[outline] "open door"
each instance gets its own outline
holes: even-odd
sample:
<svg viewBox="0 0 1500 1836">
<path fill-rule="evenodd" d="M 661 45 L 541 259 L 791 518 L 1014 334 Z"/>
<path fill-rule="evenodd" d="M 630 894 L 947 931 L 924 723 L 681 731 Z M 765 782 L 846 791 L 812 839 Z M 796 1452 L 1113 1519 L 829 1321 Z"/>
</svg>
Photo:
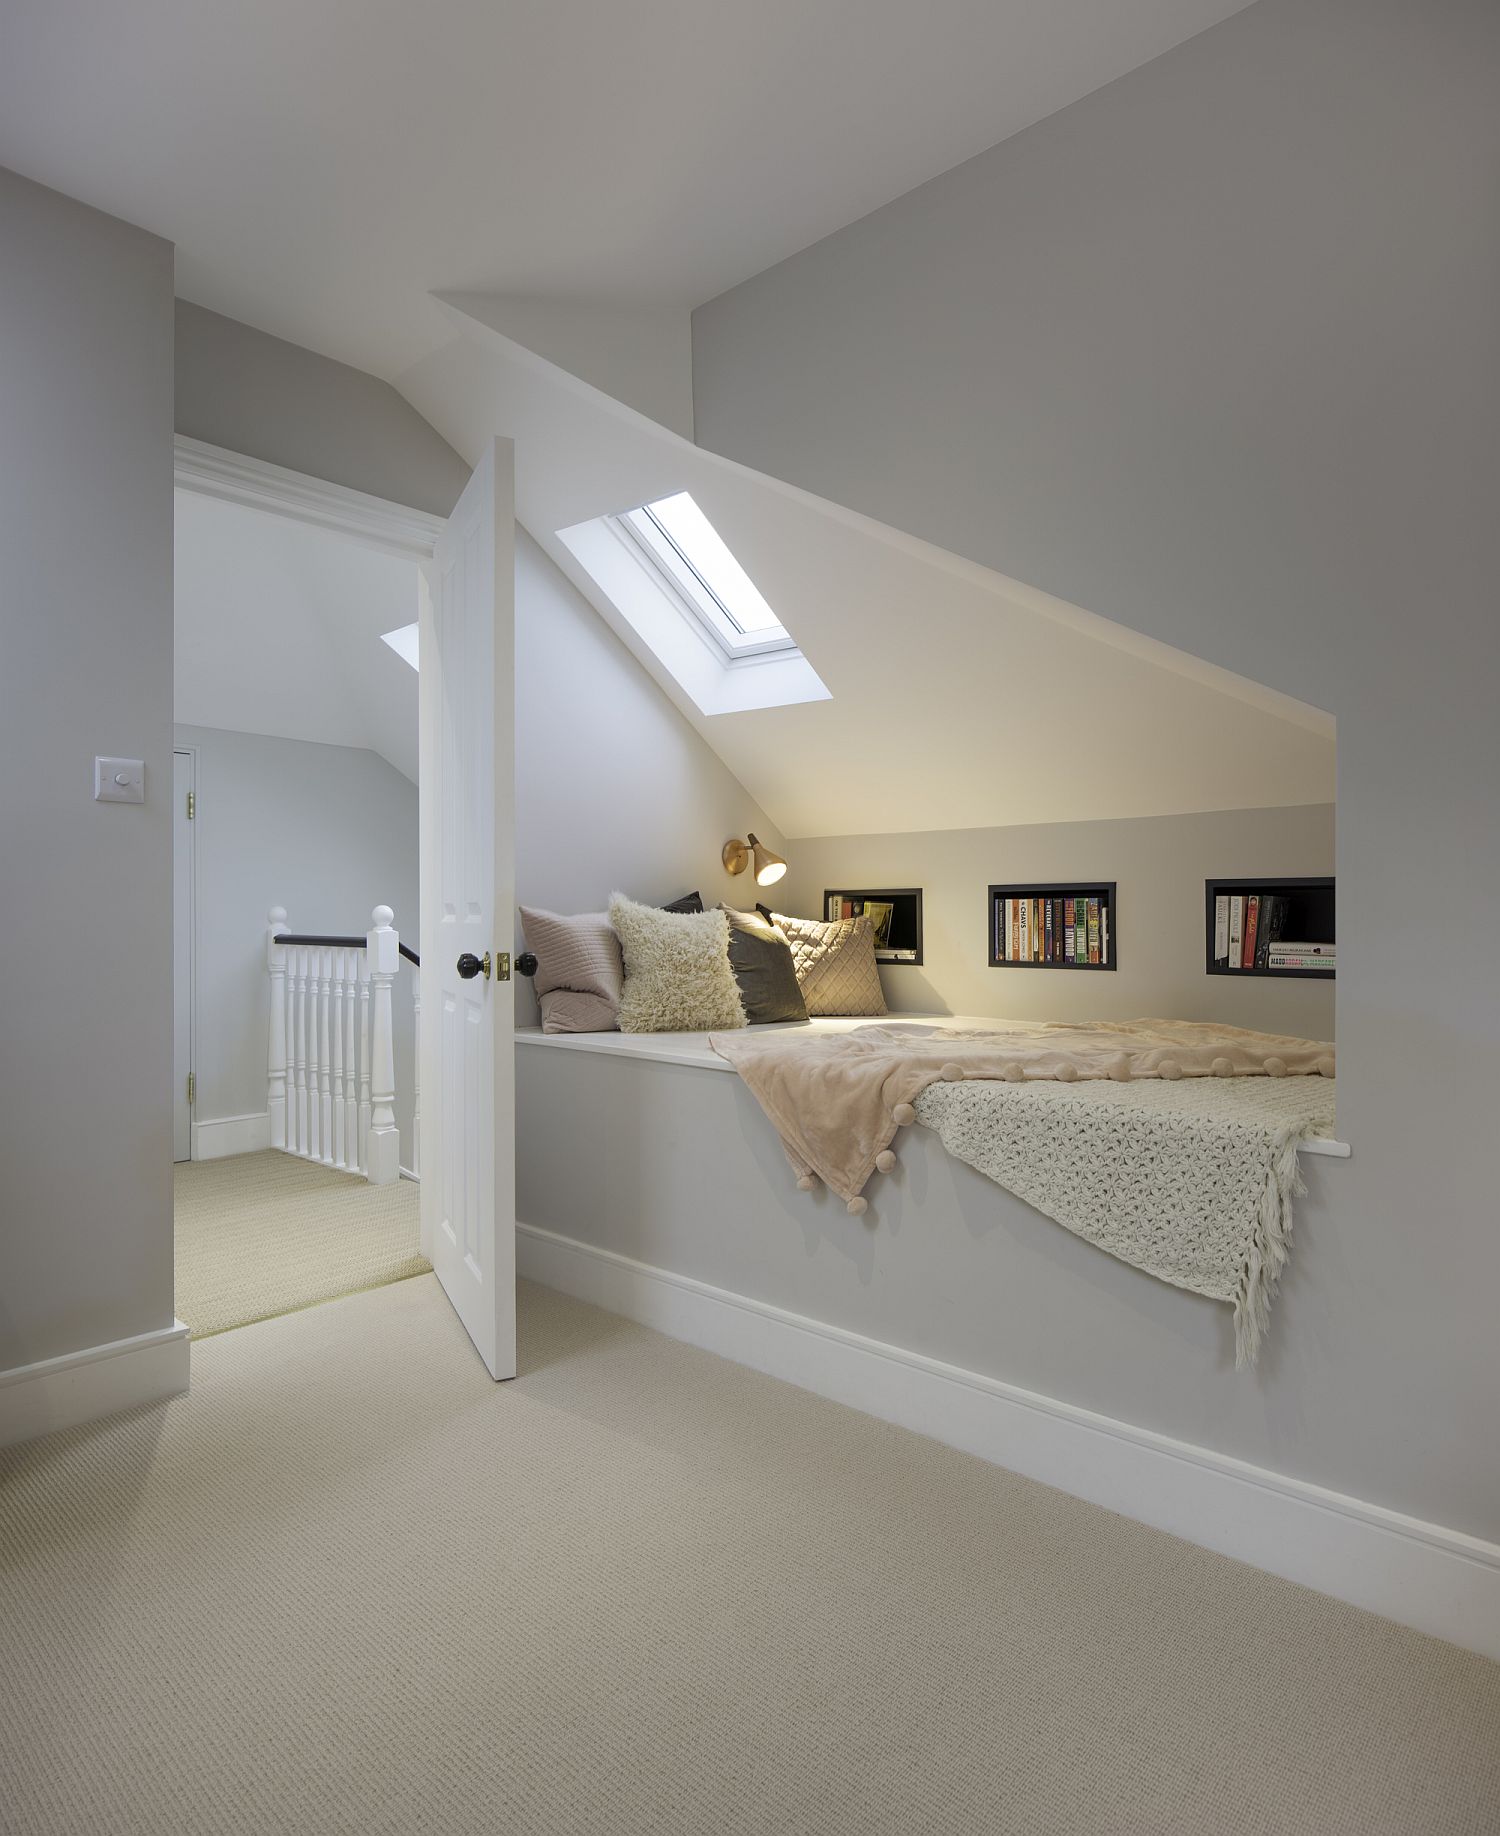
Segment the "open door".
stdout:
<svg viewBox="0 0 1500 1836">
<path fill-rule="evenodd" d="M 514 492 L 512 444 L 496 439 L 483 454 L 424 572 L 419 627 L 420 666 L 422 1231 L 423 1249 L 486 1365 L 496 1379 L 515 1376 L 515 1270 L 513 1005 L 509 966 L 513 912 L 514 690 Z"/>
</svg>

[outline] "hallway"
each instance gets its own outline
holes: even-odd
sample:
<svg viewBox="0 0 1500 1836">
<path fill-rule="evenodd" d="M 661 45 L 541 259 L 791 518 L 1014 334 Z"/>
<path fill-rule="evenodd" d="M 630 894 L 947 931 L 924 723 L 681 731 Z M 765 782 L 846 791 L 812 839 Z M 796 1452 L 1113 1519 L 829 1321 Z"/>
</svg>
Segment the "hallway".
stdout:
<svg viewBox="0 0 1500 1836">
<path fill-rule="evenodd" d="M 419 1247 L 419 1186 L 404 1178 L 384 1187 L 278 1152 L 269 1151 L 215 1160 L 179 1163 L 174 1170 L 176 1312 L 196 1339 L 429 1271 Z"/>
</svg>

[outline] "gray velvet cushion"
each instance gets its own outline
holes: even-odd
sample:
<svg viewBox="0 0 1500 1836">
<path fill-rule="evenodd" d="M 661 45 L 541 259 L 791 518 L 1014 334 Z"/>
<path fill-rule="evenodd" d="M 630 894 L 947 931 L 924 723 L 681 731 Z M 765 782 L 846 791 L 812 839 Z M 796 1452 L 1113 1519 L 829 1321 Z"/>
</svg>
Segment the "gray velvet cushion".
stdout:
<svg viewBox="0 0 1500 1836">
<path fill-rule="evenodd" d="M 729 920 L 729 957 L 748 1024 L 761 1024 L 807 1020 L 807 1008 L 798 983 L 794 960 L 785 936 L 757 912 L 742 912 L 725 904 L 720 907 Z"/>
</svg>

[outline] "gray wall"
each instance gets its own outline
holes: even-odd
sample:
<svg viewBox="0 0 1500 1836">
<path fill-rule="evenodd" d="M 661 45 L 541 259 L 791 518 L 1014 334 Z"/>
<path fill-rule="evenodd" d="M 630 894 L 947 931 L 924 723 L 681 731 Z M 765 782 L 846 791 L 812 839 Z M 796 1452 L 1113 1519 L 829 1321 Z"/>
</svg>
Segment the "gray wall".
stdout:
<svg viewBox="0 0 1500 1836">
<path fill-rule="evenodd" d="M 719 857 L 725 840 L 750 830 L 780 850 L 780 834 L 735 778 L 560 571 L 524 532 L 517 532 L 517 755 L 516 888 L 519 902 L 565 912 L 601 910 L 614 890 L 655 904 L 698 889 L 708 904 L 742 894 L 744 883 L 727 877 Z M 524 1024 L 536 1019 L 529 983 L 517 988 L 517 1019 Z"/>
<path fill-rule="evenodd" d="M 366 750 L 179 724 L 174 743 L 197 753 L 196 874 L 196 1121 L 265 1113 L 269 1002 L 265 922 L 271 905 L 285 905 L 294 931 L 363 935 L 375 904 L 390 904 L 401 939 L 419 951 L 417 788 L 379 756 Z M 398 1105 L 403 1164 L 410 1165 L 413 1070 L 412 972 L 403 966 L 394 989 Z"/>
<path fill-rule="evenodd" d="M 437 432 L 387 382 L 180 299 L 175 309 L 176 432 L 438 515 L 447 515 L 466 481 L 469 469 Z"/>
<path fill-rule="evenodd" d="M 1500 1535 L 1500 1469 L 1490 1457 L 1500 1366 L 1493 1297 L 1500 1289 L 1493 1145 L 1500 979 L 1486 967 L 1474 916 L 1500 910 L 1496 425 L 1500 425 L 1500 245 L 1493 228 L 1500 141 L 1500 8 L 1488 0 L 1266 0 L 720 299 L 695 315 L 695 415 L 699 441 L 1325 707 L 1338 717 L 1340 1126 L 1354 1153 L 1328 1195 L 1360 1260 L 1337 1277 L 1363 1328 L 1279 1442 L 1279 1466 L 1318 1480 L 1330 1422 L 1354 1436 L 1371 1497 L 1493 1538 Z M 1101 1365 L 1084 1388 L 1107 1408 L 1113 1374 Z"/>
<path fill-rule="evenodd" d="M 924 893 L 924 963 L 881 968 L 887 999 L 893 1010 L 1069 1020 L 1160 1016 L 1205 1019 L 1325 1040 L 1334 1036 L 1334 988 L 1330 982 L 1207 976 L 1204 967 L 1203 881 L 1208 877 L 1328 875 L 1334 867 L 1334 811 L 1329 804 L 1184 816 L 840 838 L 798 839 L 789 845 L 789 872 L 777 908 L 820 917 L 825 889 L 922 886 Z M 1115 929 L 1119 967 L 1114 973 L 1085 975 L 990 969 L 987 964 L 987 890 L 991 882 L 1113 880 L 1118 884 Z"/>
<path fill-rule="evenodd" d="M 172 1325 L 171 1133 L 172 251 L 168 244 L 0 169 L 0 640 L 0 840 L 5 856 L 0 882 L 0 1168 L 0 1370 Z M 144 758 L 147 802 L 139 808 L 93 802 L 94 754 Z"/>
</svg>

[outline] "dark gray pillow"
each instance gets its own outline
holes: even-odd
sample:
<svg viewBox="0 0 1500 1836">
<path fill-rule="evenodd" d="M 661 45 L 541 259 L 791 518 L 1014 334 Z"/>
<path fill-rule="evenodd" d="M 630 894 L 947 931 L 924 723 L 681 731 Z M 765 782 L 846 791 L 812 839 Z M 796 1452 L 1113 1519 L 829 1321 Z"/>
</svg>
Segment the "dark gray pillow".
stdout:
<svg viewBox="0 0 1500 1836">
<path fill-rule="evenodd" d="M 699 892 L 693 891 L 662 907 L 665 911 L 677 913 L 700 913 L 705 909 Z"/>
<path fill-rule="evenodd" d="M 798 983 L 792 953 L 782 933 L 757 912 L 741 912 L 727 905 L 720 905 L 729 920 L 729 958 L 749 1025 L 808 1020 L 807 1009 Z"/>
</svg>

